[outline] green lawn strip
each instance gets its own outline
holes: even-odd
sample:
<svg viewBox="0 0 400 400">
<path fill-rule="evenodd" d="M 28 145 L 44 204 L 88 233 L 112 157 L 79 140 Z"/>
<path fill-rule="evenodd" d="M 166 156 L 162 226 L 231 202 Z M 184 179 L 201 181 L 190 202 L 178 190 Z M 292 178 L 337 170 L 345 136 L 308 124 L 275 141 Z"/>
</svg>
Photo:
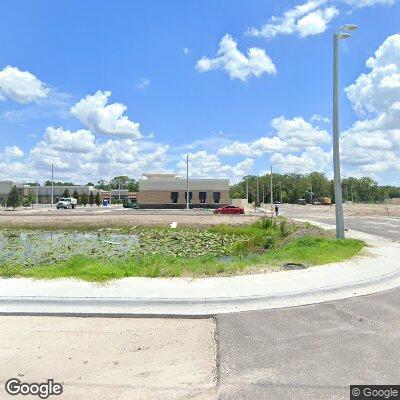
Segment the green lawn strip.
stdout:
<svg viewBox="0 0 400 400">
<path fill-rule="evenodd" d="M 43 265 L 29 268 L 4 266 L 0 270 L 0 276 L 5 277 L 15 276 L 41 279 L 72 278 L 95 282 L 100 282 L 127 277 L 164 277 L 228 275 L 235 274 L 252 266 L 272 267 L 287 262 L 302 263 L 306 265 L 316 265 L 333 262 L 339 262 L 355 256 L 362 248 L 364 243 L 354 239 L 339 240 L 315 236 L 307 236 L 295 240 L 280 248 L 276 248 L 260 254 L 244 255 L 238 255 L 226 260 L 222 260 L 218 256 L 212 255 L 191 259 L 158 255 L 154 255 L 122 261 L 106 261 L 84 256 L 76 256 L 64 262 L 57 263 L 53 265 Z"/>
<path fill-rule="evenodd" d="M 295 240 L 280 248 L 271 249 L 262 256 L 264 261 L 272 265 L 282 264 L 288 262 L 301 263 L 307 265 L 319 265 L 336 262 L 340 262 L 353 257 L 359 253 L 366 244 L 362 241 L 353 239 L 337 240 L 339 239 L 310 235 Z"/>
</svg>

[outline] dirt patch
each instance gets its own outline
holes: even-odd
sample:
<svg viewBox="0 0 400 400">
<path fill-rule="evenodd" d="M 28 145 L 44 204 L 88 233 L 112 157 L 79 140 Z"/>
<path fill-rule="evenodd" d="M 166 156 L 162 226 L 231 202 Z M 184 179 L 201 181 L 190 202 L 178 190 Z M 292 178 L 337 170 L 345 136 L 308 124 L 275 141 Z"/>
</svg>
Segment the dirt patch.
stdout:
<svg viewBox="0 0 400 400">
<path fill-rule="evenodd" d="M 57 229 L 84 229 L 88 230 L 93 229 L 109 227 L 123 227 L 146 226 L 168 226 L 173 222 L 177 222 L 178 226 L 197 227 L 204 227 L 222 224 L 240 225 L 245 224 L 250 224 L 260 218 L 257 216 L 237 216 L 206 214 L 186 215 L 173 213 L 169 214 L 142 214 L 126 213 L 122 214 L 106 213 L 102 214 L 98 213 L 80 213 L 58 214 L 54 212 L 49 215 L 43 214 L 28 214 L 19 211 L 15 212 L 4 212 L 0 213 L 0 228 Z"/>
<path fill-rule="evenodd" d="M 5 382 L 13 376 L 24 382 L 41 382 L 52 379 L 63 384 L 64 391 L 59 399 L 127 399 L 182 399 L 187 398 L 201 400 L 216 399 L 216 359 L 215 326 L 213 319 L 84 318 L 68 317 L 0 317 L 0 339 L 1 343 L 0 356 L 3 361 L 0 370 L 0 381 L 4 389 Z"/>
</svg>

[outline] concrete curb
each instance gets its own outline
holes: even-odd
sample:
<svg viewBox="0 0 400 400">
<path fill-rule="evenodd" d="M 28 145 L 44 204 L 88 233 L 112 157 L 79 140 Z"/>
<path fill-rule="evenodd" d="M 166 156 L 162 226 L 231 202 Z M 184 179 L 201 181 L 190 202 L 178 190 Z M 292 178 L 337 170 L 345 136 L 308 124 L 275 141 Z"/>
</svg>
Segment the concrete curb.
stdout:
<svg viewBox="0 0 400 400">
<path fill-rule="evenodd" d="M 311 268 L 305 270 L 241 276 L 197 279 L 183 279 L 179 278 L 165 279 L 129 278 L 103 286 L 73 280 L 39 281 L 27 279 L 0 279 L 0 314 L 15 315 L 59 315 L 82 316 L 184 316 L 203 317 L 217 314 L 298 306 L 312 304 L 370 294 L 400 286 L 400 244 L 357 232 L 351 232 L 349 236 L 365 239 L 371 247 L 372 255 L 359 257 L 346 262 Z"/>
</svg>

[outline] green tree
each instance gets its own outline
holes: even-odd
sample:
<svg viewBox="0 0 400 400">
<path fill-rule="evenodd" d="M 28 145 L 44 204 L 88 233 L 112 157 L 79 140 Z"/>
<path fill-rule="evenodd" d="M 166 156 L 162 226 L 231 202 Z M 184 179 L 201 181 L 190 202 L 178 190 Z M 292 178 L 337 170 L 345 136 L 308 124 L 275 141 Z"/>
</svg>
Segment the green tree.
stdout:
<svg viewBox="0 0 400 400">
<path fill-rule="evenodd" d="M 99 190 L 96 194 L 95 199 L 95 201 L 94 199 L 96 205 L 99 206 L 100 206 L 101 202 L 101 198 Z"/>
<path fill-rule="evenodd" d="M 25 200 L 26 200 L 26 204 L 28 204 L 28 207 L 32 205 L 36 202 L 36 197 L 32 189 L 29 189 L 28 194 Z"/>
<path fill-rule="evenodd" d="M 93 193 L 91 190 L 89 197 L 89 202 L 90 206 L 94 206 L 93 205 L 95 202 L 95 198 Z"/>
<path fill-rule="evenodd" d="M 80 198 L 78 193 L 77 190 L 74 190 L 73 195 L 72 193 L 72 197 L 76 199 L 78 204 L 80 204 Z"/>
<path fill-rule="evenodd" d="M 83 193 L 81 196 L 81 200 L 80 202 L 85 208 L 88 203 L 88 197 L 86 193 Z"/>
<path fill-rule="evenodd" d="M 22 202 L 20 194 L 16 186 L 14 185 L 9 194 L 7 200 L 7 205 L 10 206 L 15 210 L 16 207 L 20 206 Z"/>
<path fill-rule="evenodd" d="M 66 198 L 70 197 L 70 194 L 68 189 L 66 188 L 63 193 L 63 197 Z"/>
</svg>

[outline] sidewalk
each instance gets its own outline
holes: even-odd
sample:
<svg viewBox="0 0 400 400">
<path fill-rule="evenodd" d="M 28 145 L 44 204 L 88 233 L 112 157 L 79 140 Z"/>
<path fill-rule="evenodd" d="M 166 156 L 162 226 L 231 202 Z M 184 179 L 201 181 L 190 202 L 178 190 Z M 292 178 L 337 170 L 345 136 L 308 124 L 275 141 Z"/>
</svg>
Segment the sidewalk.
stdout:
<svg viewBox="0 0 400 400">
<path fill-rule="evenodd" d="M 192 279 L 184 278 L 127 278 L 100 285 L 71 279 L 49 280 L 38 280 L 13 278 L 0 280 L 0 313 L 7 314 L 117 315 L 161 315 L 204 316 L 222 313 L 297 306 L 368 294 L 400 286 L 400 243 L 394 242 L 353 231 L 347 233 L 348 237 L 358 238 L 366 241 L 369 246 L 362 255 L 348 261 L 300 270 L 228 277 L 216 277 Z"/>
</svg>

